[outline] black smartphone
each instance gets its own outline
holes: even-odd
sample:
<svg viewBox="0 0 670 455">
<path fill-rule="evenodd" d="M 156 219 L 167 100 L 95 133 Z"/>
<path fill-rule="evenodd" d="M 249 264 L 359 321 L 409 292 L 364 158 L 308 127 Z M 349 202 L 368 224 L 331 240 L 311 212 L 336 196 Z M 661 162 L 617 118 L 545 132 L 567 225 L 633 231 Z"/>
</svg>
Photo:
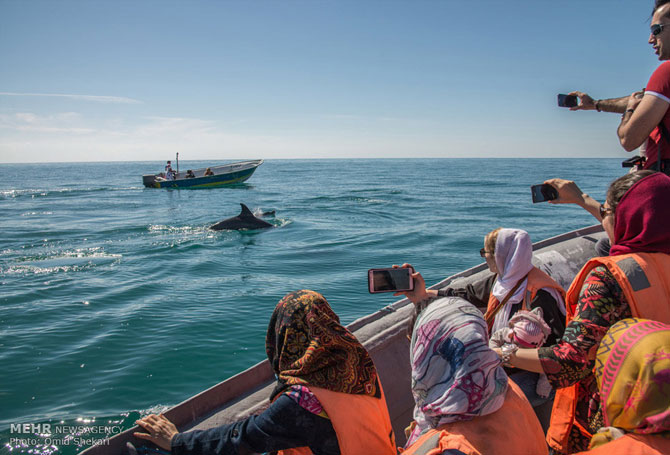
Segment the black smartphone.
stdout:
<svg viewBox="0 0 670 455">
<path fill-rule="evenodd" d="M 558 104 L 559 107 L 576 107 L 578 104 L 578 97 L 575 95 L 558 94 L 557 96 Z"/>
<path fill-rule="evenodd" d="M 370 293 L 396 292 L 399 291 L 412 291 L 414 288 L 414 281 L 412 275 L 415 269 L 409 268 L 384 268 L 380 269 L 368 269 L 368 284 Z"/>
<path fill-rule="evenodd" d="M 531 190 L 532 198 L 533 203 L 543 202 L 545 201 L 554 200 L 558 198 L 558 193 L 556 189 L 552 186 L 548 184 L 540 184 L 531 186 Z"/>
</svg>

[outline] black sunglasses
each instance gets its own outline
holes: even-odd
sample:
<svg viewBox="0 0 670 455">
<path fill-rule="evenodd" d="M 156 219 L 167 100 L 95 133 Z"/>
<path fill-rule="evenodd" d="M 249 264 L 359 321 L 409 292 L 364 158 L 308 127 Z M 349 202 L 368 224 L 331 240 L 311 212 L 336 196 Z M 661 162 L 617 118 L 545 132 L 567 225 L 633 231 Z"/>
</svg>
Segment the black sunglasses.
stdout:
<svg viewBox="0 0 670 455">
<path fill-rule="evenodd" d="M 650 27 L 651 34 L 655 36 L 659 35 L 663 30 L 664 26 L 669 25 L 668 23 L 664 23 L 666 24 L 652 24 Z"/>
<path fill-rule="evenodd" d="M 486 253 L 489 253 L 489 252 L 484 249 L 486 248 L 481 248 L 480 251 L 480 255 L 483 259 L 486 255 Z M 491 251 L 490 253 L 493 254 Z"/>
<path fill-rule="evenodd" d="M 600 204 L 599 208 L 599 212 L 601 219 L 603 219 L 609 214 L 613 214 L 614 212 L 614 210 L 610 208 L 605 208 L 603 204 Z"/>
</svg>

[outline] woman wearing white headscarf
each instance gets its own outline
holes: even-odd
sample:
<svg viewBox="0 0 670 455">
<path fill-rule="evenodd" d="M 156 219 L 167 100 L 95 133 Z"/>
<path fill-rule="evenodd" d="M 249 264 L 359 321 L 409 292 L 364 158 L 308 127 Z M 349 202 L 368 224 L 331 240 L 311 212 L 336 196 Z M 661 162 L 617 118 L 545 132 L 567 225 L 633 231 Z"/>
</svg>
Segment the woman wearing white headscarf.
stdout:
<svg viewBox="0 0 670 455">
<path fill-rule="evenodd" d="M 564 329 L 565 307 L 565 291 L 557 282 L 532 264 L 532 245 L 529 234 L 525 230 L 498 228 L 485 236 L 485 246 L 480 252 L 492 272 L 497 275 L 490 293 L 485 319 L 491 333 L 508 326 L 509 318 L 520 309 L 531 310 L 540 306 L 544 313 L 550 313 L 549 320 L 544 320 L 552 328 L 554 338 L 560 338 Z"/>
<path fill-rule="evenodd" d="M 448 297 L 433 302 L 420 313 L 414 326 L 411 340 L 412 392 L 415 400 L 414 417 L 404 455 L 484 454 L 491 455 L 505 454 L 540 455 L 548 453 L 543 431 L 530 405 L 518 387 L 508 378 L 497 354 L 488 347 L 487 328 L 480 311 L 462 298 Z"/>
</svg>

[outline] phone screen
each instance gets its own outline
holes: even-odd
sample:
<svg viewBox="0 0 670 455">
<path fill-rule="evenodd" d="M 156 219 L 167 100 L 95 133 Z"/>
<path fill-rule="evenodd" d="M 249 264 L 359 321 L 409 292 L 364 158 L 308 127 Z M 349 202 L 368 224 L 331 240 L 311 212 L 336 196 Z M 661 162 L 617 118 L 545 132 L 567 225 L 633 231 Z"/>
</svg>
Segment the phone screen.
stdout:
<svg viewBox="0 0 670 455">
<path fill-rule="evenodd" d="M 411 274 L 413 273 L 413 269 L 407 268 L 388 268 L 384 269 L 370 269 L 368 272 L 369 293 L 391 292 L 413 290 L 414 284 Z"/>
<path fill-rule="evenodd" d="M 548 184 L 532 185 L 531 188 L 532 199 L 533 203 L 535 203 L 547 201 L 556 199 L 558 196 L 556 189 L 552 186 Z"/>
<path fill-rule="evenodd" d="M 578 97 L 575 95 L 558 94 L 557 96 L 558 106 L 563 107 L 576 107 L 578 104 Z"/>
</svg>

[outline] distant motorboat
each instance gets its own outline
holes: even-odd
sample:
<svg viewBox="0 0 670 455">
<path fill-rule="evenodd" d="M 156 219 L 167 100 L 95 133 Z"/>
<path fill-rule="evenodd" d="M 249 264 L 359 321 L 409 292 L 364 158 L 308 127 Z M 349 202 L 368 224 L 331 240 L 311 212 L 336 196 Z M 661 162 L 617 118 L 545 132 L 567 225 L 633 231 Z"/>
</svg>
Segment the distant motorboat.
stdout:
<svg viewBox="0 0 670 455">
<path fill-rule="evenodd" d="M 192 170 L 193 177 L 187 177 L 187 172 L 183 172 L 175 173 L 175 178 L 172 180 L 167 179 L 164 173 L 143 175 L 143 183 L 146 188 L 212 188 L 232 184 L 244 182 L 252 176 L 258 166 L 262 165 L 263 159 L 239 162 L 222 165 Z M 207 168 L 213 172 L 209 175 L 204 175 Z"/>
</svg>

